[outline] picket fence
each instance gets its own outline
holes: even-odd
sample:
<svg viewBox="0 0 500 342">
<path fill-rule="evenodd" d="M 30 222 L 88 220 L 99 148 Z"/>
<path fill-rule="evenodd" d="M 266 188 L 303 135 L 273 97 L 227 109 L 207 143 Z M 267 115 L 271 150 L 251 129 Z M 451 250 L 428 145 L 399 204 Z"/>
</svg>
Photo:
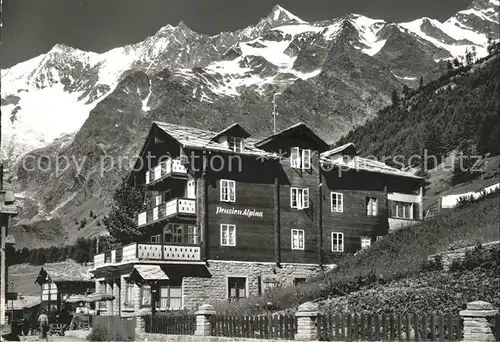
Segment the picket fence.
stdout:
<svg viewBox="0 0 500 342">
<path fill-rule="evenodd" d="M 391 314 L 369 315 L 348 314 L 322 315 L 318 316 L 316 322 L 319 341 L 459 341 L 463 339 L 463 322 L 460 317 L 451 313 L 426 315 L 411 313 L 413 314 Z M 229 316 L 216 314 L 210 317 L 212 336 L 234 337 L 264 339 L 277 339 L 294 340 L 294 336 L 297 332 L 297 318 L 293 315 L 280 315 L 276 314 L 255 316 Z M 196 317 L 192 315 L 175 316 L 163 315 L 145 316 L 145 332 L 176 335 L 193 335 L 196 327 Z M 497 339 L 500 335 L 500 315 L 495 315 L 495 331 Z"/>
</svg>

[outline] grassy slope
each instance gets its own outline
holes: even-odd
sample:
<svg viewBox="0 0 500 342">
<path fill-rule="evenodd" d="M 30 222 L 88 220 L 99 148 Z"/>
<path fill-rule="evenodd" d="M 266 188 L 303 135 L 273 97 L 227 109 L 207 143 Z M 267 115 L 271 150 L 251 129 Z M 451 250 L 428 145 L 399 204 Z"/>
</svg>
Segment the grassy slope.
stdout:
<svg viewBox="0 0 500 342">
<path fill-rule="evenodd" d="M 447 250 L 451 244 L 472 245 L 479 243 L 500 240 L 499 223 L 499 199 L 497 195 L 462 208 L 440 214 L 419 225 L 388 236 L 376 243 L 370 248 L 354 256 L 346 256 L 341 261 L 337 270 L 328 273 L 306 285 L 295 288 L 286 288 L 271 292 L 261 297 L 250 298 L 246 301 L 234 304 L 220 304 L 218 309 L 233 312 L 251 313 L 256 311 L 270 300 L 280 310 L 294 308 L 301 303 L 311 300 L 319 301 L 333 297 L 337 297 L 371 287 L 377 284 L 385 284 L 406 278 L 411 279 L 421 271 L 428 255 Z M 497 278 L 495 289 L 499 285 Z"/>
</svg>

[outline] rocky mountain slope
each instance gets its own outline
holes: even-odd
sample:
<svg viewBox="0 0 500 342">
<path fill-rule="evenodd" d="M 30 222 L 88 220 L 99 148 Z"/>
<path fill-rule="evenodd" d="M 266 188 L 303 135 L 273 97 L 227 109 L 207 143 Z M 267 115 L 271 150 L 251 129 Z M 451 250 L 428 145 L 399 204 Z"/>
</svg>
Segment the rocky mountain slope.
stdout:
<svg viewBox="0 0 500 342">
<path fill-rule="evenodd" d="M 443 23 L 426 18 L 409 23 L 389 23 L 354 14 L 337 19 L 307 23 L 279 6 L 257 24 L 235 32 L 225 32 L 212 37 L 193 32 L 182 22 L 175 27 L 167 26 L 142 42 L 98 54 L 82 51 L 59 44 L 48 53 L 2 71 L 2 157 L 13 160 L 35 147 L 13 170 L 13 179 L 24 209 L 18 221 L 17 236 L 19 245 L 49 245 L 65 237 L 67 242 L 102 231 L 100 219 L 108 207 L 112 190 L 127 168 L 123 160 L 136 154 L 153 119 L 218 130 L 236 121 L 256 135 L 266 135 L 272 131 L 272 94 L 277 91 L 278 129 L 303 120 L 315 128 L 325 139 L 332 142 L 356 125 L 361 124 L 390 102 L 390 93 L 406 84 L 414 87 L 420 77 L 430 79 L 441 73 L 445 60 L 462 56 L 466 49 L 475 49 L 478 56 L 485 54 L 488 37 L 498 39 L 498 1 L 476 1 L 471 6 Z M 98 218 L 88 218 L 90 209 Z M 84 218 L 86 223 L 79 229 Z"/>
</svg>

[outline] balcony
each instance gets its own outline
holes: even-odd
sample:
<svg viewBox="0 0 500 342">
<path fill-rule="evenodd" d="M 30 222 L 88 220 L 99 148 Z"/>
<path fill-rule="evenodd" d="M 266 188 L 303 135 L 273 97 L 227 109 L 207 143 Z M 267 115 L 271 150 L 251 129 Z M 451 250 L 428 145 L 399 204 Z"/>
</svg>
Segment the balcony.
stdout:
<svg viewBox="0 0 500 342">
<path fill-rule="evenodd" d="M 106 266 L 111 266 L 121 264 L 132 263 L 142 261 L 200 261 L 200 247 L 195 245 L 172 245 L 150 244 L 142 244 L 135 243 L 104 253 L 99 254 L 94 256 L 94 268 L 98 268 Z"/>
<path fill-rule="evenodd" d="M 184 179 L 187 178 L 187 170 L 185 166 L 181 163 L 180 159 L 169 159 L 169 160 L 162 162 L 155 167 L 147 171 L 145 177 L 146 177 L 145 181 L 146 185 L 154 184 L 168 177 L 176 178 L 180 178 Z"/>
<path fill-rule="evenodd" d="M 196 214 L 196 202 L 194 199 L 180 198 L 176 198 L 146 211 L 138 214 L 137 222 L 139 227 L 151 224 L 174 216 L 181 217 L 194 217 Z"/>
</svg>

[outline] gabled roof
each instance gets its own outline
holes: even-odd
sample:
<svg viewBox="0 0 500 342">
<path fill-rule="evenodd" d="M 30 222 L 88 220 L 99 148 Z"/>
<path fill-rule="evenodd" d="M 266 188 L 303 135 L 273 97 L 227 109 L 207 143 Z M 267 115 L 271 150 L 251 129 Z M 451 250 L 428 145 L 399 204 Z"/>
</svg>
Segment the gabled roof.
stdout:
<svg viewBox="0 0 500 342">
<path fill-rule="evenodd" d="M 38 276 L 34 283 L 42 284 L 50 279 L 54 282 L 91 282 L 91 276 L 89 272 L 90 268 L 89 266 L 84 266 L 74 262 L 64 262 L 58 263 L 46 264 L 42 267 Z"/>
<path fill-rule="evenodd" d="M 35 306 L 40 305 L 41 301 L 40 296 L 22 296 L 24 297 L 11 301 L 7 301 L 7 310 L 12 310 L 12 305 L 13 303 L 13 308 L 14 310 L 18 310 L 29 309 Z"/>
<path fill-rule="evenodd" d="M 195 149 L 202 149 L 222 152 L 235 153 L 225 145 L 212 140 L 218 133 L 207 130 L 198 129 L 196 128 L 154 121 L 152 125 L 157 127 L 165 133 L 177 141 L 184 147 Z M 269 153 L 256 147 L 255 145 L 257 141 L 256 139 L 248 138 L 246 141 L 244 151 L 239 154 L 243 154 L 261 156 L 266 156 L 270 157 L 273 156 Z"/>
<path fill-rule="evenodd" d="M 389 166 L 382 162 L 376 161 L 371 159 L 355 156 L 346 160 L 342 158 L 336 159 L 332 159 L 328 154 L 329 151 L 324 154 L 320 154 L 320 160 L 323 165 L 330 165 L 335 166 L 342 167 L 343 170 L 362 171 L 373 172 L 396 176 L 404 177 L 424 181 L 425 179 L 421 177 L 412 174 Z"/>
<path fill-rule="evenodd" d="M 282 137 L 284 135 L 292 133 L 301 131 L 306 134 L 310 136 L 313 140 L 325 150 L 330 146 L 322 139 L 310 128 L 304 123 L 297 123 L 266 138 L 260 141 L 255 144 L 256 147 L 261 148 L 271 142 Z"/>
<path fill-rule="evenodd" d="M 357 155 L 358 153 L 356 146 L 352 143 L 348 143 L 341 146 L 332 149 L 321 154 L 321 156 L 327 157 L 340 153 L 345 152 L 351 155 Z"/>
<path fill-rule="evenodd" d="M 243 128 L 240 124 L 236 123 L 234 123 L 221 131 L 215 135 L 212 139 L 212 141 L 214 141 L 224 135 L 233 135 L 244 138 L 247 138 L 251 136 L 251 134 Z"/>
</svg>

